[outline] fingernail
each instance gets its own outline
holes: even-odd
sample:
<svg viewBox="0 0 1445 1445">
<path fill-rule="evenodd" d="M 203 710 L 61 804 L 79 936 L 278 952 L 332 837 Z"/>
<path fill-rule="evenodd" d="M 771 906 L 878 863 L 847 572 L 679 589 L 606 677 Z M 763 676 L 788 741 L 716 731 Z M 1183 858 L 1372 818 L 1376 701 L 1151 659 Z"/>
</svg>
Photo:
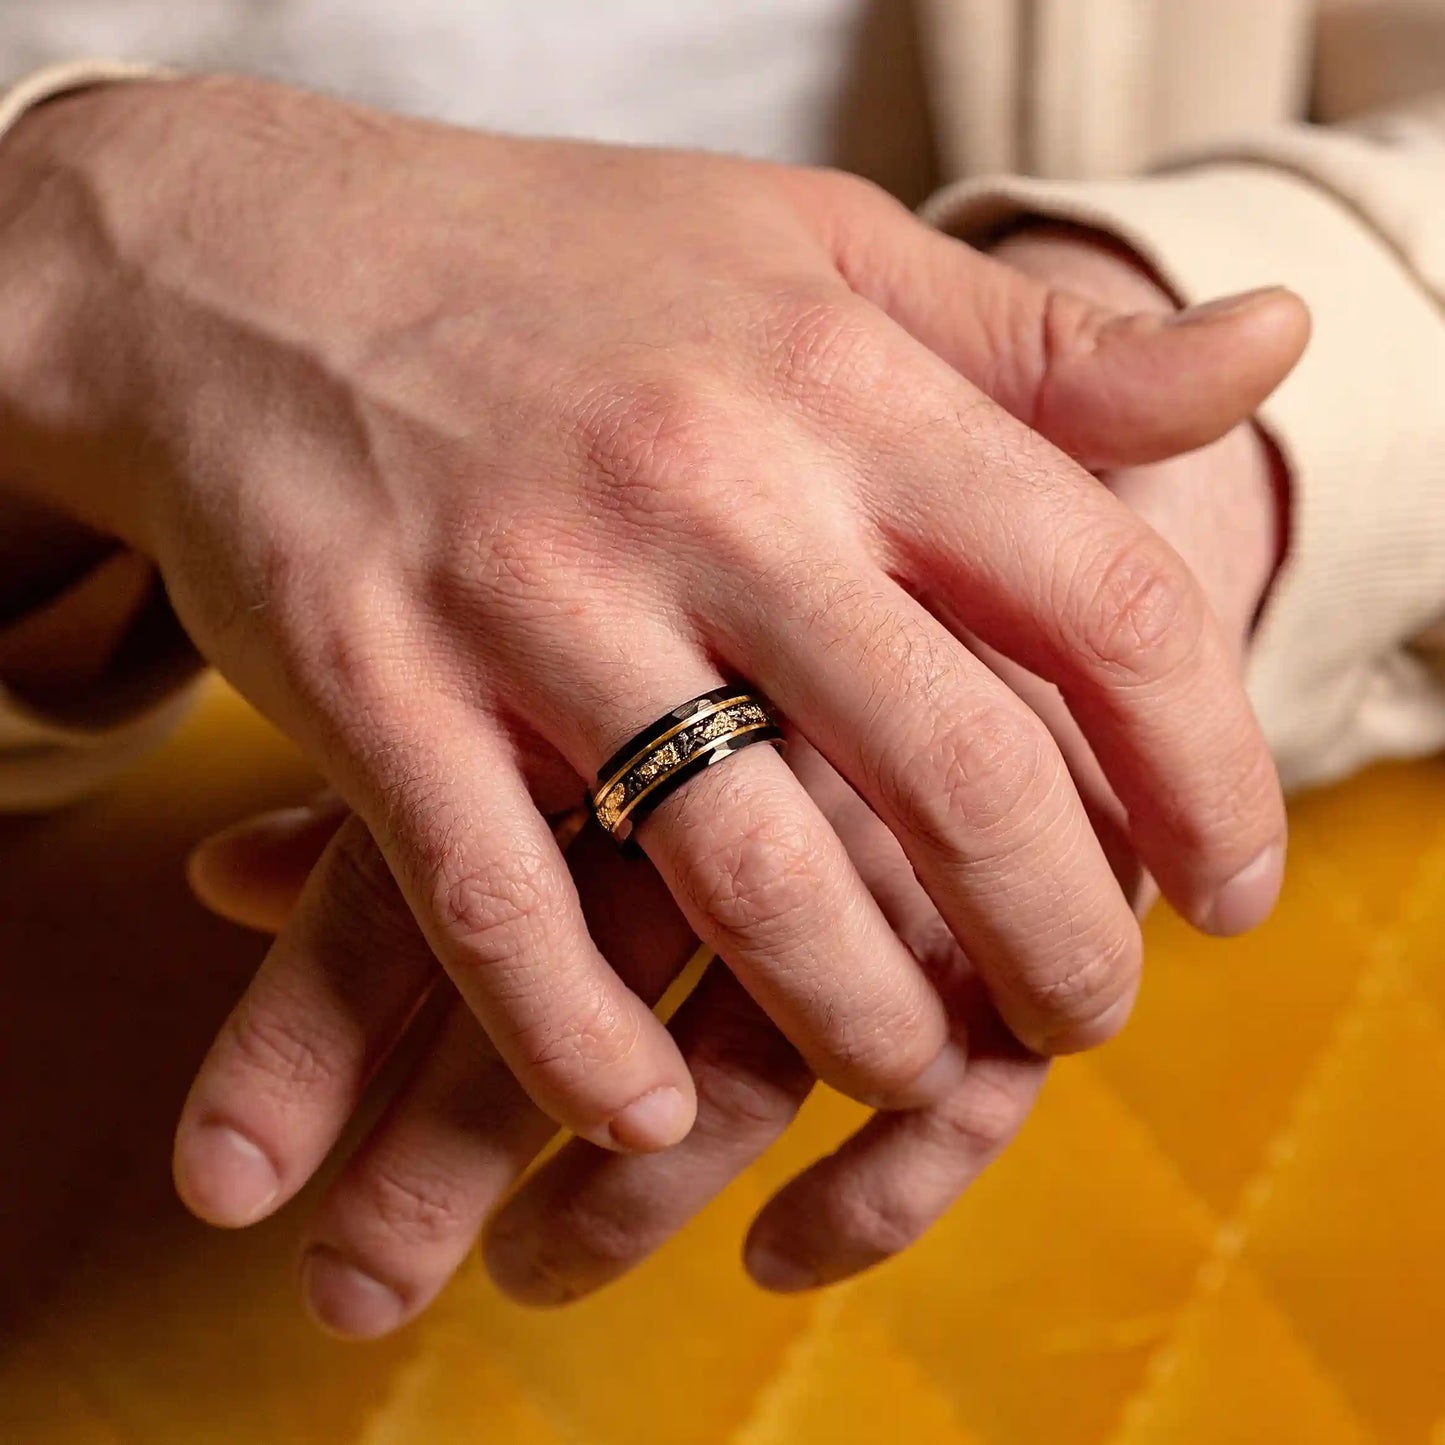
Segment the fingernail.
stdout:
<svg viewBox="0 0 1445 1445">
<path fill-rule="evenodd" d="M 1283 292 L 1283 287 L 1275 285 L 1257 288 L 1218 298 L 1180 310 L 1166 318 L 1166 324 L 1172 326 L 1183 326 L 1211 322 L 1238 313 L 1255 305 L 1264 299 Z"/>
<path fill-rule="evenodd" d="M 797 1292 L 820 1286 L 822 1280 L 811 1267 L 766 1245 L 749 1245 L 745 1254 L 745 1267 L 754 1281 L 765 1289 L 782 1293 Z"/>
<path fill-rule="evenodd" d="M 1272 910 L 1280 892 L 1284 868 L 1284 847 L 1274 843 L 1232 877 L 1206 903 L 1197 920 L 1201 929 L 1210 934 L 1231 935 L 1242 933 L 1262 923 Z"/>
<path fill-rule="evenodd" d="M 218 867 L 223 877 L 228 874 L 238 845 L 244 852 L 258 843 L 264 845 L 284 844 L 302 835 L 317 824 L 320 814 L 305 805 L 255 816 L 231 825 L 203 839 L 192 848 L 186 862 L 187 872 L 193 886 L 203 897 L 207 897 L 207 885 Z"/>
<path fill-rule="evenodd" d="M 315 1245 L 305 1253 L 301 1267 L 303 1295 L 308 1309 L 318 1324 L 330 1332 L 349 1338 L 374 1338 L 388 1332 L 401 1323 L 405 1313 L 405 1303 L 394 1290 L 357 1267 L 329 1246 Z"/>
<path fill-rule="evenodd" d="M 262 1216 L 279 1193 L 279 1179 L 272 1162 L 259 1146 L 229 1126 L 205 1123 L 188 1132 L 177 1151 L 176 1186 L 184 1202 L 198 1217 L 221 1227 L 244 1227 Z"/>
<path fill-rule="evenodd" d="M 282 838 L 308 831 L 323 819 L 329 818 L 337 811 L 338 806 L 333 796 L 322 794 L 304 803 L 263 813 L 236 823 L 216 836 L 226 838 Z"/>
<path fill-rule="evenodd" d="M 321 816 L 321 810 L 313 804 L 306 803 L 261 814 L 236 826 L 259 831 L 291 832 L 308 826 Z"/>
<path fill-rule="evenodd" d="M 656 1152 L 680 1142 L 690 1131 L 694 1117 L 694 1108 L 680 1091 L 672 1086 L 661 1086 L 643 1095 L 621 1110 L 609 1123 L 608 1132 L 613 1143 L 623 1149 L 636 1152 Z"/>
<path fill-rule="evenodd" d="M 968 1055 L 965 1047 L 955 1041 L 949 1041 L 925 1070 L 904 1089 L 884 1102 L 880 1101 L 876 1106 L 891 1109 L 913 1109 L 937 1102 L 955 1092 L 963 1083 L 968 1067 Z"/>
</svg>

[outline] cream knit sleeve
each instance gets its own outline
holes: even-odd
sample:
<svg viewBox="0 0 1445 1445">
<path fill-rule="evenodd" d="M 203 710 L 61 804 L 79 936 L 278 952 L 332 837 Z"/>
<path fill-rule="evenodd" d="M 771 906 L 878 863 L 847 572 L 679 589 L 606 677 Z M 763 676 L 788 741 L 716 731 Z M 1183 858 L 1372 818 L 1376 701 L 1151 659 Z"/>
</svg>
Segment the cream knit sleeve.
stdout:
<svg viewBox="0 0 1445 1445">
<path fill-rule="evenodd" d="M 1305 297 L 1314 316 L 1314 337 L 1301 365 L 1262 409 L 1260 420 L 1282 449 L 1293 485 L 1289 547 L 1253 645 L 1249 686 L 1287 786 L 1298 788 L 1338 777 L 1376 759 L 1424 754 L 1445 745 L 1445 211 L 1445 96 L 1341 127 L 1284 126 L 1211 149 L 1142 179 L 1078 183 L 999 178 L 962 182 L 935 196 L 924 212 L 936 224 L 975 243 L 1031 214 L 1105 230 L 1135 248 L 1184 302 L 1279 282 Z"/>
<path fill-rule="evenodd" d="M 199 663 L 171 613 L 153 568 L 143 558 L 118 550 L 26 614 L 0 625 L 0 811 L 35 810 L 60 805 L 96 788 L 164 737 L 183 713 Z M 158 76 L 155 69 L 120 62 L 82 61 L 48 68 L 22 80 L 0 99 L 0 139 L 29 109 L 60 94 L 97 84 Z M 84 685 L 67 691 L 63 701 L 38 703 L 24 697 L 17 683 L 33 660 L 50 656 L 75 657 Z"/>
</svg>

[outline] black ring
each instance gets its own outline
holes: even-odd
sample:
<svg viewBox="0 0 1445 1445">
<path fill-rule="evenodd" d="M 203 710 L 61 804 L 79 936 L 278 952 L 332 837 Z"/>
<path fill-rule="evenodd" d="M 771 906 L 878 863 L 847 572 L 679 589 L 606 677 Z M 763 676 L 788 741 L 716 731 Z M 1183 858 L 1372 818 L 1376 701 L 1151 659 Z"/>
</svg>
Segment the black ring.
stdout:
<svg viewBox="0 0 1445 1445">
<path fill-rule="evenodd" d="M 620 843 L 628 843 L 637 824 L 672 793 L 703 770 L 757 742 L 781 743 L 784 734 L 767 701 L 741 684 L 716 688 L 682 703 L 633 736 L 602 765 L 590 800 L 594 819 Z"/>
</svg>

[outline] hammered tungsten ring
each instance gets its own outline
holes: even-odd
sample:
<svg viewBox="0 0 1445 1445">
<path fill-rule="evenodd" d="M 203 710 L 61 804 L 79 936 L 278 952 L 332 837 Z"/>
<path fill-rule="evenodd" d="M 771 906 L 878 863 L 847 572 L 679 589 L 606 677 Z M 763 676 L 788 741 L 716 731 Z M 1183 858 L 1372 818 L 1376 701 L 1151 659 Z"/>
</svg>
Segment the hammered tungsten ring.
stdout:
<svg viewBox="0 0 1445 1445">
<path fill-rule="evenodd" d="M 627 842 L 635 825 L 668 796 L 701 771 L 757 742 L 781 743 L 783 735 L 778 720 L 764 698 L 739 684 L 716 688 L 679 705 L 631 738 L 601 767 L 590 803 L 597 822 L 619 843 Z"/>
</svg>

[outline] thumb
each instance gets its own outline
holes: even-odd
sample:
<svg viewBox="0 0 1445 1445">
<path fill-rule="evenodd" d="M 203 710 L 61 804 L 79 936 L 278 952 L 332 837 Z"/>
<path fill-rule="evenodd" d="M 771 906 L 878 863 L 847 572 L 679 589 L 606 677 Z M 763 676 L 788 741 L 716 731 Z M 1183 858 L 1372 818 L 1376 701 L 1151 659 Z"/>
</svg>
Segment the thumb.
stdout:
<svg viewBox="0 0 1445 1445">
<path fill-rule="evenodd" d="M 263 932 L 278 933 L 292 910 L 312 869 L 350 810 L 337 795 L 325 792 L 302 806 L 256 815 L 210 836 L 198 844 L 187 861 L 187 879 L 198 901 L 220 917 Z"/>
<path fill-rule="evenodd" d="M 851 285 L 998 403 L 1091 470 L 1151 463 L 1210 443 L 1253 414 L 1298 361 L 1308 340 L 1310 324 L 1305 303 L 1284 287 L 1267 287 L 1180 311 L 1121 312 L 1022 271 L 928 227 L 899 208 L 889 224 L 839 228 L 838 262 Z"/>
</svg>

